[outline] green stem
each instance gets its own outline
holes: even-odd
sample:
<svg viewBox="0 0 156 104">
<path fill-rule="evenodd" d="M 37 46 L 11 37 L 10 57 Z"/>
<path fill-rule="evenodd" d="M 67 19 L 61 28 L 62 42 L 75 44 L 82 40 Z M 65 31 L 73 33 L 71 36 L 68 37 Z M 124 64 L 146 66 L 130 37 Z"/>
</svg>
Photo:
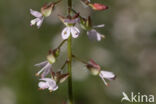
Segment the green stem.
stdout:
<svg viewBox="0 0 156 104">
<path fill-rule="evenodd" d="M 69 12 L 68 10 L 68 14 L 69 16 L 72 8 L 72 0 L 68 0 L 68 6 Z"/>
<path fill-rule="evenodd" d="M 69 100 L 68 98 L 69 104 L 73 104 L 73 99 L 72 86 L 72 51 L 71 47 L 72 43 L 71 44 L 72 40 L 72 36 L 70 34 L 70 38 L 69 36 L 67 43 L 68 41 L 67 45 L 69 46 L 67 46 L 68 50 L 68 71 L 69 75 L 68 82 L 68 94 Z M 68 0 L 68 14 L 70 17 L 72 6 L 72 0 Z"/>
<path fill-rule="evenodd" d="M 54 2 L 55 5 L 61 2 L 63 0 L 57 0 L 59 1 Z"/>
<path fill-rule="evenodd" d="M 68 61 L 66 60 L 64 64 L 62 65 L 61 70 L 63 70 L 66 65 Z"/>
<path fill-rule="evenodd" d="M 63 40 L 59 45 L 57 48 L 60 49 L 61 47 L 67 40 Z"/>
<path fill-rule="evenodd" d="M 84 64 L 88 64 L 88 63 L 74 55 L 72 55 L 72 57 Z"/>
<path fill-rule="evenodd" d="M 71 66 L 72 62 L 72 56 L 71 43 L 72 39 L 71 41 L 72 38 L 70 34 L 70 37 L 68 39 L 68 47 L 67 45 L 68 51 L 68 71 L 69 75 L 68 82 L 68 92 L 69 100 L 69 104 L 73 104 L 73 99 L 72 86 L 72 67 L 71 69 L 72 65 Z"/>
</svg>

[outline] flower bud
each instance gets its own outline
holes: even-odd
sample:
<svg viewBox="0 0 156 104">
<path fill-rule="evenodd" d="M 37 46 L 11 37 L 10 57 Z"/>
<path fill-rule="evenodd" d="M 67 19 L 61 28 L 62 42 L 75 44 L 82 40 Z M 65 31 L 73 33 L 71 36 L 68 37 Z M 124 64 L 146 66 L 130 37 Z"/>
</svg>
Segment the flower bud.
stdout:
<svg viewBox="0 0 156 104">
<path fill-rule="evenodd" d="M 41 9 L 41 13 L 46 17 L 50 16 L 52 11 L 54 8 L 55 4 L 53 3 L 49 3 L 51 4 L 45 4 Z"/>
<path fill-rule="evenodd" d="M 87 30 L 86 21 L 87 20 L 81 20 L 80 23 L 81 28 L 85 30 Z"/>
<path fill-rule="evenodd" d="M 69 76 L 68 72 L 67 74 L 62 74 L 61 71 L 57 71 L 59 72 L 54 73 L 56 72 L 52 72 L 53 79 L 58 83 L 63 83 Z"/>
<path fill-rule="evenodd" d="M 58 58 L 60 51 L 61 50 L 57 48 L 53 50 L 49 50 L 49 55 L 47 57 L 48 62 L 52 64 L 55 63 L 56 59 L 57 56 Z"/>
<path fill-rule="evenodd" d="M 68 72 L 67 74 L 63 74 L 60 76 L 59 77 L 59 83 L 63 83 L 69 76 Z"/>
<path fill-rule="evenodd" d="M 93 75 L 98 75 L 100 73 L 101 67 L 92 60 L 90 60 L 86 66 L 91 72 Z"/>
<path fill-rule="evenodd" d="M 82 29 L 86 30 L 90 30 L 92 26 L 91 23 L 91 19 L 89 15 L 88 18 L 89 19 L 82 18 L 84 19 L 81 19 L 80 25 Z"/>
<path fill-rule="evenodd" d="M 108 9 L 108 6 L 102 4 L 96 3 L 92 4 L 89 4 L 90 7 L 94 10 L 100 11 Z"/>
<path fill-rule="evenodd" d="M 56 59 L 54 55 L 52 54 L 51 54 L 47 56 L 47 59 L 50 64 L 51 64 L 55 63 Z"/>
<path fill-rule="evenodd" d="M 56 57 L 58 57 L 60 53 L 60 49 L 56 48 L 53 52 L 53 55 Z"/>
</svg>

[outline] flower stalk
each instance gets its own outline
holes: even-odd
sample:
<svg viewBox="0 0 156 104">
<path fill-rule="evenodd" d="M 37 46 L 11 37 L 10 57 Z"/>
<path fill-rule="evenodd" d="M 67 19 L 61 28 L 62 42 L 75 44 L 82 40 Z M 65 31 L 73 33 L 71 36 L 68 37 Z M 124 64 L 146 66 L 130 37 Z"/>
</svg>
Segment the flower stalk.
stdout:
<svg viewBox="0 0 156 104">
<path fill-rule="evenodd" d="M 72 55 L 73 58 L 80 62 L 84 64 L 88 64 L 88 63 L 74 55 Z"/>
<path fill-rule="evenodd" d="M 62 48 L 60 47 L 68 40 L 63 40 L 59 45 L 57 48 L 58 49 Z"/>
<path fill-rule="evenodd" d="M 72 40 L 72 36 L 70 35 L 67 42 L 69 43 L 67 43 L 68 53 L 68 71 L 69 75 L 68 82 L 68 94 L 69 100 L 68 98 L 69 104 L 73 104 L 73 98 L 72 85 L 72 51 L 71 47 L 72 43 L 71 44 Z M 72 7 L 72 0 L 68 0 L 68 6 L 69 12 L 68 10 L 68 15 L 70 15 Z"/>
<path fill-rule="evenodd" d="M 72 39 L 71 34 L 70 37 L 68 39 L 68 45 L 67 43 L 68 47 L 67 45 L 68 51 L 68 71 L 69 75 L 68 82 L 68 94 L 69 98 L 68 101 L 69 99 L 69 104 L 73 104 L 73 99 L 72 86 L 72 64 L 71 66 L 72 62 L 72 52 L 71 47 L 72 43 L 71 45 Z"/>
<path fill-rule="evenodd" d="M 69 9 L 68 13 L 70 14 L 72 7 L 72 0 L 68 0 L 68 9 Z"/>
</svg>

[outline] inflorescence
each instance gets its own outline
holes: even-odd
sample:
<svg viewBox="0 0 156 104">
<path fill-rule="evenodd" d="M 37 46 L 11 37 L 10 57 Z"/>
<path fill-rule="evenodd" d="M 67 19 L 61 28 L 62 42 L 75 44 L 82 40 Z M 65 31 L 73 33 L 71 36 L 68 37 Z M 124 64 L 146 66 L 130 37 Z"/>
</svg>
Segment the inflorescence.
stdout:
<svg viewBox="0 0 156 104">
<path fill-rule="evenodd" d="M 58 84 L 63 82 L 70 77 L 70 73 L 64 73 L 63 70 L 67 63 L 68 64 L 69 63 L 69 59 L 67 58 L 64 63 L 57 72 L 54 72 L 53 67 L 53 65 L 60 54 L 62 45 L 69 39 L 69 37 L 75 38 L 79 37 L 80 33 L 80 31 L 76 26 L 76 24 L 79 24 L 82 29 L 85 30 L 87 35 L 88 35 L 89 39 L 92 39 L 97 41 L 101 41 L 102 38 L 105 38 L 105 36 L 97 31 L 96 28 L 100 28 L 104 27 L 104 24 L 98 25 L 96 26 L 92 25 L 91 21 L 92 21 L 90 16 L 89 16 L 86 18 L 81 16 L 79 12 L 70 7 L 67 11 L 69 12 L 70 11 L 67 16 L 64 16 L 58 15 L 58 17 L 62 22 L 65 26 L 61 34 L 63 40 L 57 48 L 49 51 L 49 53 L 46 58 L 46 60 L 40 63 L 34 65 L 41 68 L 36 74 L 36 76 L 40 76 L 40 81 L 38 84 L 39 88 L 43 90 L 43 89 L 47 89 L 51 92 L 57 90 L 58 88 Z M 105 85 L 108 86 L 108 82 L 107 84 L 106 79 L 108 80 L 112 80 L 116 77 L 114 73 L 108 71 L 102 70 L 101 71 L 101 66 L 98 64 L 93 60 L 92 59 L 87 62 L 84 62 L 86 61 L 80 59 L 72 53 L 72 57 L 71 58 L 75 59 L 83 63 L 85 66 L 93 75 L 98 76 L 102 79 Z M 51 14 L 55 9 L 57 4 L 58 4 L 63 0 L 58 0 L 60 1 L 52 2 L 51 2 L 42 6 L 40 12 L 30 9 L 30 13 L 36 18 L 32 20 L 31 20 L 30 24 L 31 26 L 36 25 L 38 29 L 39 28 L 40 28 L 45 18 L 51 15 Z M 89 0 L 81 0 L 81 3 L 86 7 L 88 7 L 96 11 L 103 11 L 108 9 L 108 6 L 101 4 L 97 3 L 93 3 Z M 48 77 L 48 75 L 51 75 L 51 77 Z"/>
</svg>

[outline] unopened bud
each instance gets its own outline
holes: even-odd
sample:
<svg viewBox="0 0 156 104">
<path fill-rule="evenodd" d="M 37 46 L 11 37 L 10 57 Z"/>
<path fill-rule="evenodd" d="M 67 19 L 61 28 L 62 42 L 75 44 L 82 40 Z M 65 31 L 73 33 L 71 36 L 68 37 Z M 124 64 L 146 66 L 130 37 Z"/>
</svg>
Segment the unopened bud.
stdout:
<svg viewBox="0 0 156 104">
<path fill-rule="evenodd" d="M 91 72 L 93 75 L 98 75 L 100 73 L 101 67 L 92 60 L 90 60 L 88 64 L 86 66 Z"/>
<path fill-rule="evenodd" d="M 81 19 L 80 25 L 82 29 L 87 30 L 87 31 L 91 29 L 92 25 L 91 27 L 91 20 L 89 15 L 88 19 L 83 19 L 85 18 Z"/>
<path fill-rule="evenodd" d="M 51 54 L 47 56 L 47 59 L 50 64 L 51 64 L 55 63 L 56 59 L 54 55 L 52 54 Z"/>
<path fill-rule="evenodd" d="M 46 17 L 50 16 L 52 11 L 54 8 L 55 4 L 53 3 L 49 3 L 51 4 L 45 4 L 41 9 L 41 13 Z"/>
<path fill-rule="evenodd" d="M 59 77 L 59 83 L 63 83 L 69 76 L 68 72 L 67 74 L 63 74 L 60 76 Z"/>
<path fill-rule="evenodd" d="M 52 72 L 52 76 L 54 80 L 58 83 L 63 83 L 69 76 L 68 72 L 67 74 L 62 74 L 62 72 L 60 71 L 57 72 L 55 73 L 56 72 Z"/>
<path fill-rule="evenodd" d="M 94 10 L 100 11 L 108 9 L 108 6 L 102 4 L 96 3 L 92 4 L 89 4 L 90 7 Z"/>
<path fill-rule="evenodd" d="M 53 51 L 53 55 L 56 57 L 58 57 L 60 53 L 60 49 L 56 48 L 58 49 L 56 49 Z"/>
</svg>

